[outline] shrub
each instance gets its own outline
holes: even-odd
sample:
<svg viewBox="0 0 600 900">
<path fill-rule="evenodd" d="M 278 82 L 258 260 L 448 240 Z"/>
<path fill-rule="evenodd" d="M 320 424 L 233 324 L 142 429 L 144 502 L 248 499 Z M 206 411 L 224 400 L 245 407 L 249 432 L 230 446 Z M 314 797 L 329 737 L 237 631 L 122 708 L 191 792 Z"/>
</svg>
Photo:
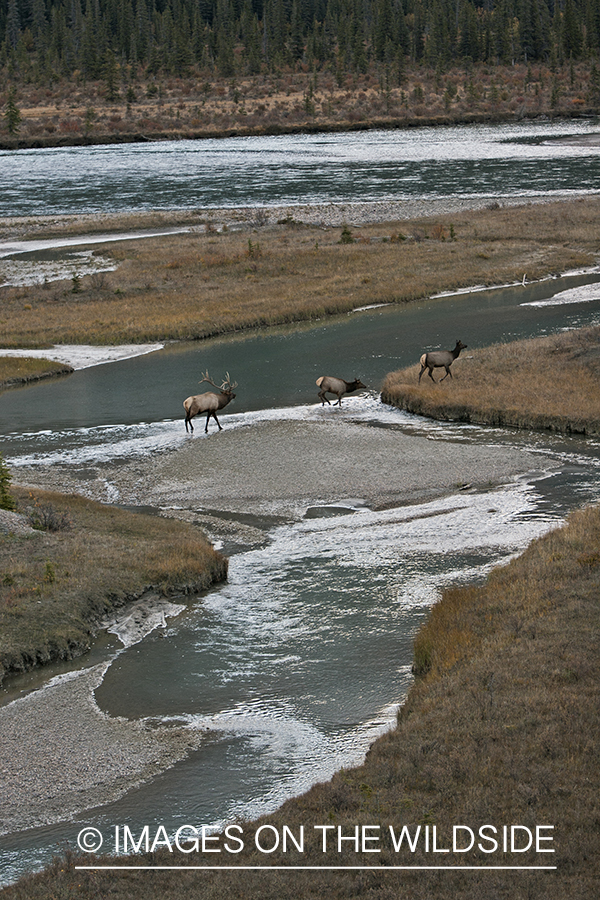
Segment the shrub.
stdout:
<svg viewBox="0 0 600 900">
<path fill-rule="evenodd" d="M 2 456 L 0 453 L 0 509 L 13 510 L 16 508 L 16 503 L 9 490 L 11 482 L 11 477 L 9 469 Z"/>
<path fill-rule="evenodd" d="M 354 238 L 350 229 L 348 225 L 344 224 L 341 235 L 340 239 L 340 243 L 347 244 L 354 243 Z"/>
<path fill-rule="evenodd" d="M 50 503 L 44 504 L 40 503 L 36 498 L 32 498 L 35 504 L 27 510 L 27 515 L 29 523 L 34 529 L 44 531 L 57 532 L 71 528 L 72 523 L 68 513 L 60 511 Z"/>
</svg>

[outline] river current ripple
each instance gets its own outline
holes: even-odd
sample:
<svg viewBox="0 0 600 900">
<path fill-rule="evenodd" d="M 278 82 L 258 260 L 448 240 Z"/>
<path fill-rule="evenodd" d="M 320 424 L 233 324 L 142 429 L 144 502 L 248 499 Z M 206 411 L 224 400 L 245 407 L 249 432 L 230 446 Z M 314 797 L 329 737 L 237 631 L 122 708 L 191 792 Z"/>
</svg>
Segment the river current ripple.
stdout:
<svg viewBox="0 0 600 900">
<path fill-rule="evenodd" d="M 598 133 L 597 119 L 524 122 L 490 126 L 478 125 L 324 134 L 195 140 L 38 150 L 0 151 L 0 162 L 4 176 L 0 185 L 0 217 L 121 212 L 154 209 L 203 209 L 453 198 L 547 197 L 559 194 L 597 192 L 600 181 L 600 155 L 598 147 L 571 140 Z"/>
</svg>

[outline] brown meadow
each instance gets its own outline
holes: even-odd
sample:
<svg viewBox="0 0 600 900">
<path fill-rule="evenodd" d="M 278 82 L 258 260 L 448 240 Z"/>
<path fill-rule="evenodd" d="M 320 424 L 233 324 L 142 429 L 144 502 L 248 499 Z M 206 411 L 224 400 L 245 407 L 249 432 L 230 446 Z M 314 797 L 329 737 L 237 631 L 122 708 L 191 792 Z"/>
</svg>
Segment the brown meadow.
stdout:
<svg viewBox="0 0 600 900">
<path fill-rule="evenodd" d="M 99 251 L 118 265 L 115 272 L 80 278 L 75 293 L 71 281 L 42 286 L 0 288 L 0 323 L 5 347 L 45 347 L 55 343 L 85 343 L 108 344 L 174 339 L 193 340 L 244 329 L 319 318 L 373 303 L 406 303 L 445 290 L 522 281 L 525 272 L 530 280 L 596 263 L 600 246 L 596 225 L 600 209 L 600 197 L 576 201 L 462 212 L 430 219 L 342 228 L 299 225 L 287 217 L 281 225 L 250 226 L 240 231 L 181 234 L 113 244 Z"/>
<path fill-rule="evenodd" d="M 17 135 L 0 134 L 1 146 L 47 146 L 192 137 L 379 128 L 457 122 L 517 120 L 527 117 L 592 115 L 598 112 L 598 99 L 590 60 L 560 65 L 459 65 L 445 70 L 408 64 L 399 83 L 391 83 L 375 65 L 363 73 L 313 72 L 304 64 L 298 70 L 229 79 L 215 77 L 213 72 L 197 72 L 185 77 L 164 76 L 158 79 L 123 66 L 120 94 L 108 100 L 106 82 L 84 79 L 78 71 L 73 78 L 55 80 L 44 86 L 23 80 L 17 88 L 16 102 L 22 116 Z M 0 96 L 0 104 L 5 105 L 9 95 L 6 89 Z"/>
</svg>

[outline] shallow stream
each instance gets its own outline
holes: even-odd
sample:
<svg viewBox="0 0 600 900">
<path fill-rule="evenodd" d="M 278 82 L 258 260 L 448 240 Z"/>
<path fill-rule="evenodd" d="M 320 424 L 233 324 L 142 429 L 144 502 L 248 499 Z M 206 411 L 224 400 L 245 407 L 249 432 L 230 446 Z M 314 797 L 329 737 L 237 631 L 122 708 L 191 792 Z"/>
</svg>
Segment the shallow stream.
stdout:
<svg viewBox="0 0 600 900">
<path fill-rule="evenodd" d="M 364 442 L 397 441 L 398 452 L 384 454 L 390 470 L 381 471 L 377 460 L 350 492 L 334 458 L 327 473 L 327 493 L 309 478 L 286 496 L 256 497 L 243 503 L 193 493 L 175 499 L 167 490 L 169 513 L 233 523 L 229 542 L 216 525 L 213 533 L 232 554 L 228 582 L 191 602 L 186 599 L 142 639 L 123 647 L 113 634 L 103 637 L 88 659 L 11 682 L 0 715 L 54 706 L 52 727 L 69 737 L 89 721 L 90 734 L 118 724 L 120 753 L 132 772 L 124 785 L 110 771 L 106 746 L 98 744 L 96 780 L 91 776 L 85 802 L 64 794 L 8 814 L 0 849 L 4 881 L 44 863 L 89 824 L 101 829 L 108 849 L 115 824 L 128 824 L 135 834 L 146 824 L 174 831 L 182 824 L 216 824 L 261 814 L 340 768 L 360 762 L 373 739 L 391 726 L 411 680 L 412 638 L 443 586 L 479 578 L 560 521 L 570 509 L 600 497 L 600 444 L 594 439 L 563 438 L 430 422 L 381 405 L 376 393 L 380 379 L 388 370 L 413 361 L 425 334 L 443 345 L 449 334 L 471 344 L 549 332 L 600 320 L 600 288 L 593 273 L 536 285 L 434 300 L 410 308 L 360 311 L 333 322 L 187 346 L 175 345 L 139 358 L 83 370 L 61 381 L 9 392 L 0 397 L 4 452 L 18 480 L 80 491 L 113 502 L 160 505 L 161 488 L 182 457 L 204 477 L 223 447 L 247 452 L 248 484 L 263 470 L 264 486 L 274 481 L 287 456 L 301 451 L 288 436 L 300 427 L 331 442 L 339 432 L 353 448 Z M 191 389 L 206 366 L 216 373 L 229 370 L 240 383 L 237 400 L 222 415 L 223 433 L 186 435 L 179 409 L 183 385 Z M 339 368 L 350 358 L 371 392 L 345 399 L 342 411 L 317 406 L 313 375 Z M 187 750 L 158 763 L 151 778 L 135 764 L 140 730 L 151 734 L 165 725 L 194 735 Z M 423 474 L 452 464 L 446 486 L 416 500 L 371 504 L 372 482 L 416 483 Z M 278 438 L 253 456 L 250 442 L 267 433 Z M 482 484 L 482 461 L 501 476 Z"/>
<path fill-rule="evenodd" d="M 46 863 L 90 824 L 102 831 L 107 851 L 115 825 L 175 828 L 257 816 L 342 767 L 359 763 L 375 737 L 390 727 L 411 681 L 412 638 L 444 585 L 476 580 L 582 505 L 600 497 L 600 441 L 433 423 L 381 405 L 377 395 L 385 373 L 416 362 L 423 350 L 463 341 L 469 346 L 452 368 L 459 378 L 474 347 L 600 322 L 599 273 L 591 272 L 532 285 L 463 294 L 406 306 L 359 311 L 325 322 L 193 344 L 172 344 L 145 356 L 79 370 L 67 378 L 6 392 L 0 396 L 1 449 L 18 482 L 78 491 L 100 500 L 151 508 L 202 523 L 231 556 L 229 582 L 197 598 L 173 598 L 173 606 L 131 611 L 147 624 L 136 633 L 117 623 L 82 660 L 12 680 L 1 694 L 0 729 L 10 730 L 18 749 L 0 762 L 16 791 L 1 804 L 0 879 L 5 882 Z M 600 168 L 598 147 L 570 139 L 597 133 L 597 120 L 363 133 L 1 152 L 0 216 L 130 212 L 137 209 L 198 209 L 317 204 L 346 204 L 350 223 L 353 202 L 493 201 L 598 192 Z M 222 414 L 223 433 L 185 435 L 182 404 L 208 368 L 215 379 L 229 372 L 238 383 L 236 400 Z M 370 391 L 344 400 L 343 410 L 318 406 L 315 379 L 323 373 L 362 379 Z M 69 277 L 80 260 L 45 245 L 29 262 L 32 276 L 52 278 L 57 260 Z M 23 277 L 22 247 L 6 246 L 2 279 Z"/>
</svg>

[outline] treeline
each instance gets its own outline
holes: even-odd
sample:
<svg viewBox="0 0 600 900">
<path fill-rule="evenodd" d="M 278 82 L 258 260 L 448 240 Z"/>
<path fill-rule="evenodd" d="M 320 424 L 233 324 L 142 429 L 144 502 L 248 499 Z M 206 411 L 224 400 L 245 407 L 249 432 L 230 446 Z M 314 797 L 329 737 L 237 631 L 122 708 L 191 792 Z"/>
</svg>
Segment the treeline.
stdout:
<svg viewBox="0 0 600 900">
<path fill-rule="evenodd" d="M 340 79 L 350 72 L 364 73 L 373 63 L 385 67 L 391 78 L 400 83 L 405 65 L 417 63 L 441 69 L 455 62 L 501 64 L 544 62 L 553 66 L 596 56 L 600 50 L 600 0 L 0 0 L 0 65 L 11 79 L 42 83 L 75 75 L 89 80 L 105 79 L 109 94 L 122 67 L 141 68 L 149 77 L 160 73 L 182 76 L 200 69 L 223 79 L 277 71 L 284 67 L 334 71 Z"/>
</svg>

